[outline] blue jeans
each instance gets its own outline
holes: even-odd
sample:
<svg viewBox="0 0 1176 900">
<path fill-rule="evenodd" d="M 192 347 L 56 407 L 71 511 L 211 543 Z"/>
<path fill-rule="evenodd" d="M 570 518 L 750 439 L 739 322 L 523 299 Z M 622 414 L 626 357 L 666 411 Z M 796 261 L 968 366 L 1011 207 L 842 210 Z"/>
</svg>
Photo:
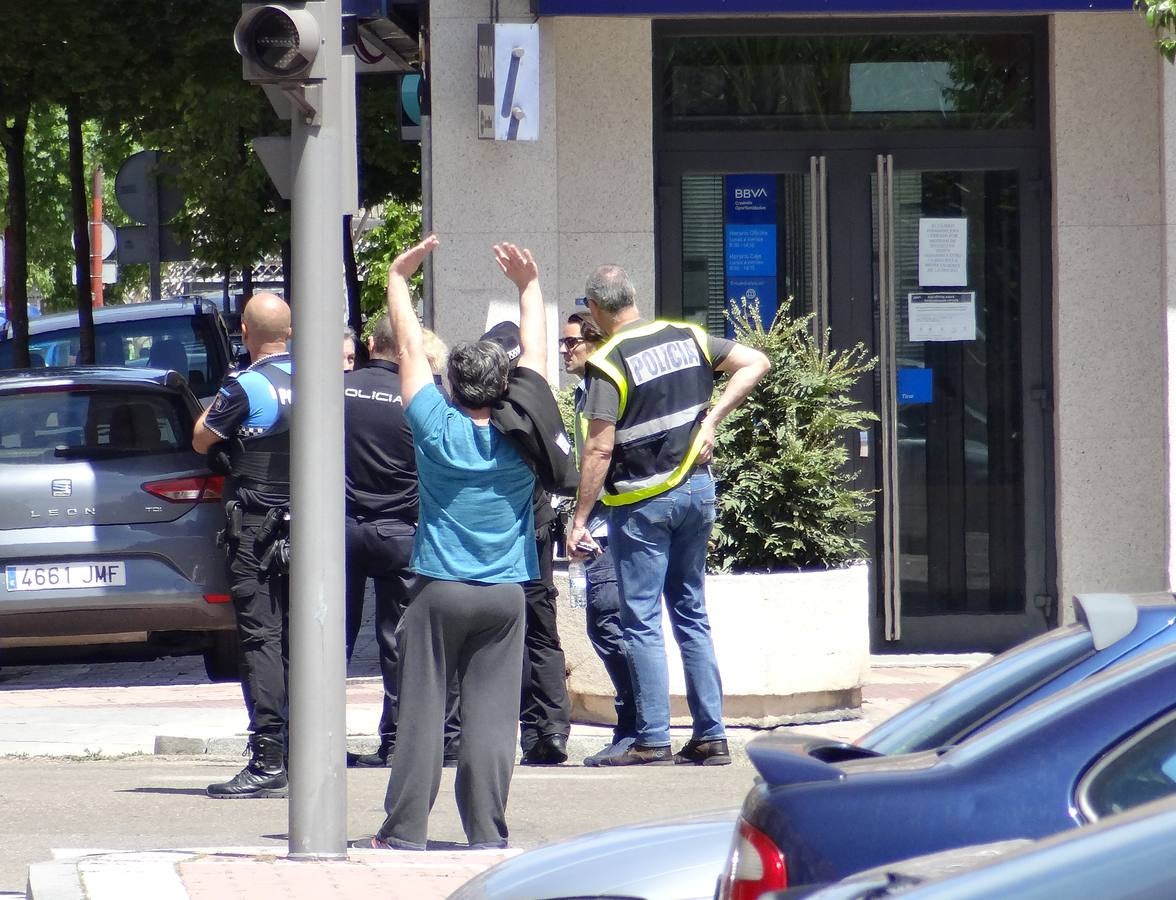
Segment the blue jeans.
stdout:
<svg viewBox="0 0 1176 900">
<path fill-rule="evenodd" d="M 661 597 L 663 591 L 671 626 L 681 654 L 694 740 L 711 740 L 726 737 L 722 721 L 722 687 L 705 607 L 704 585 L 707 544 L 715 518 L 715 489 L 708 469 L 700 468 L 678 487 L 638 503 L 611 508 L 609 538 L 618 571 L 621 599 L 620 614 L 636 697 L 638 744 L 657 747 L 670 745 L 668 672 L 661 623 Z"/>
<path fill-rule="evenodd" d="M 601 660 L 613 685 L 615 693 L 614 706 L 617 718 L 613 739 L 614 743 L 626 738 L 636 738 L 636 711 L 634 694 L 620 619 L 620 599 L 612 551 L 606 538 L 599 538 L 604 551 L 597 557 L 588 561 L 586 566 L 587 588 L 586 624 L 588 637 L 595 651 Z"/>
</svg>

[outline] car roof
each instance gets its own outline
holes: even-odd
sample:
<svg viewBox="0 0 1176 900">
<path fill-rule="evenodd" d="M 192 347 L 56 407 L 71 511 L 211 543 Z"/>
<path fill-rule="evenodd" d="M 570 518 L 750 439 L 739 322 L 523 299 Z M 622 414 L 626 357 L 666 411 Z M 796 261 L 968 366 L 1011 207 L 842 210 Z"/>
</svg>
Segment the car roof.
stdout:
<svg viewBox="0 0 1176 900">
<path fill-rule="evenodd" d="M 14 370 L 0 370 L 0 390 L 5 392 L 39 388 L 78 386 L 108 386 L 149 385 L 174 389 L 187 386 L 183 378 L 174 371 L 144 368 L 128 368 L 116 366 L 72 366 Z"/>
<path fill-rule="evenodd" d="M 104 306 L 93 310 L 95 324 L 162 318 L 170 316 L 195 314 L 212 315 L 219 312 L 218 306 L 212 301 L 197 297 L 178 297 L 160 301 Z M 29 318 L 29 334 L 35 335 L 78 325 L 78 313 L 74 311 Z"/>
<path fill-rule="evenodd" d="M 983 755 L 993 748 L 1023 739 L 1038 727 L 1061 718 L 1091 703 L 1091 699 L 1118 692 L 1159 675 L 1163 678 L 1171 678 L 1176 667 L 1176 646 L 1167 645 L 1121 662 L 1070 686 L 1029 706 L 1008 718 L 997 723 L 944 752 L 942 759 L 958 761 Z"/>
</svg>

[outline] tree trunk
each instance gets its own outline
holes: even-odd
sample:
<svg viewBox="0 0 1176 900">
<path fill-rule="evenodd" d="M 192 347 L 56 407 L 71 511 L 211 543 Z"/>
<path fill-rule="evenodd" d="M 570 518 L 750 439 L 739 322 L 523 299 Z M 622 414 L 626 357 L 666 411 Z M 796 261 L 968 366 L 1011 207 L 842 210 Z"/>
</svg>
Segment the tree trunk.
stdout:
<svg viewBox="0 0 1176 900">
<path fill-rule="evenodd" d="M 25 155 L 29 108 L 26 106 L 12 115 L 11 124 L 0 116 L 0 140 L 3 144 L 8 178 L 8 194 L 6 204 L 6 216 L 8 223 L 8 239 L 6 249 L 9 266 L 6 276 L 11 304 L 11 319 L 14 341 L 13 365 L 17 368 L 26 368 L 30 365 L 29 349 L 27 288 L 28 274 L 27 222 L 27 185 L 25 167 Z"/>
<path fill-rule="evenodd" d="M 69 157 L 69 173 L 71 192 L 71 208 L 73 221 L 76 282 L 76 300 L 79 317 L 79 351 L 78 362 L 83 365 L 96 363 L 93 311 L 89 272 L 90 265 L 89 214 L 86 192 L 85 166 L 80 101 L 76 95 L 71 95 L 66 105 Z"/>
<path fill-rule="evenodd" d="M 252 261 L 247 261 L 242 263 L 241 270 L 241 300 L 239 306 L 243 308 L 244 303 L 251 297 L 254 291 L 253 276 L 253 266 Z M 239 307 L 238 312 L 242 311 Z"/>
</svg>

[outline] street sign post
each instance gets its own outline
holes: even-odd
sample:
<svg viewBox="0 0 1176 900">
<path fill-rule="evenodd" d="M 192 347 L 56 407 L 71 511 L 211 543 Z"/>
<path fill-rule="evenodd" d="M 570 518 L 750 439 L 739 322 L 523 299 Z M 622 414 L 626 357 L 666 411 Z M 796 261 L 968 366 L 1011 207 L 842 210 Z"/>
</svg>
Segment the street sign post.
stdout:
<svg viewBox="0 0 1176 900">
<path fill-rule="evenodd" d="M 165 226 L 182 208 L 185 197 L 173 182 L 174 170 L 161 150 L 143 150 L 127 158 L 120 167 L 115 180 L 115 198 L 129 217 L 144 224 L 137 226 L 119 226 L 117 236 L 118 260 L 119 264 L 147 263 L 150 270 L 150 300 L 161 299 L 161 261 L 189 259 L 189 252 Z"/>
</svg>

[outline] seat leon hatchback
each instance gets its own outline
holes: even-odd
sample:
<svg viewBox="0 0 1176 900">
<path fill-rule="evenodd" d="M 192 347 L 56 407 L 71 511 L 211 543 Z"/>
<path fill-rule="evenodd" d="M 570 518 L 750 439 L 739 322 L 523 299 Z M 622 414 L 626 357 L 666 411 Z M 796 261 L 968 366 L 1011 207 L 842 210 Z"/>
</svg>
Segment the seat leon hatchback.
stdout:
<svg viewBox="0 0 1176 900">
<path fill-rule="evenodd" d="M 235 624 L 223 557 L 215 538 L 223 523 L 222 477 L 211 473 L 190 444 L 193 423 L 202 408 L 185 381 L 175 371 L 75 366 L 0 373 L 0 601 L 0 661 L 7 647 L 89 645 L 146 641 L 166 652 L 203 651 L 209 676 L 219 681 L 237 675 Z"/>
</svg>

